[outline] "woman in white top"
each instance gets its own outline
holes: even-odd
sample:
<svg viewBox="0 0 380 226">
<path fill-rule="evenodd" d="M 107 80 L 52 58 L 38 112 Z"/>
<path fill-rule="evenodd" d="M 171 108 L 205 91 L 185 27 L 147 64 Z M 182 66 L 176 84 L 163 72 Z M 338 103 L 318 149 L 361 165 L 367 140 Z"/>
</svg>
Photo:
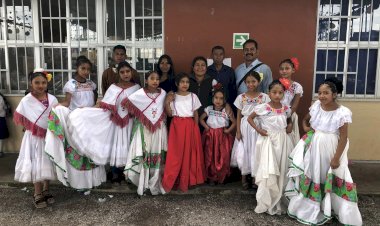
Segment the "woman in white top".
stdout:
<svg viewBox="0 0 380 226">
<path fill-rule="evenodd" d="M 319 86 L 318 95 L 319 99 L 310 107 L 310 111 L 303 120 L 303 124 L 304 130 L 308 132 L 298 143 L 290 155 L 291 164 L 288 172 L 289 182 L 287 186 L 285 194 L 290 200 L 288 208 L 288 215 L 305 224 L 319 225 L 329 221 L 334 215 L 342 224 L 349 225 L 362 225 L 362 219 L 357 204 L 358 200 L 357 196 L 356 185 L 353 181 L 348 166 L 347 152 L 349 147 L 349 142 L 347 137 L 348 131 L 348 124 L 352 122 L 352 114 L 350 110 L 336 102 L 337 94 L 342 92 L 343 88 L 342 82 L 335 78 L 329 78 Z"/>
<path fill-rule="evenodd" d="M 61 102 L 61 104 L 52 109 L 49 119 L 49 128 L 46 137 L 46 151 L 56 165 L 57 175 L 58 179 L 66 186 L 72 187 L 76 189 L 89 189 L 97 186 L 106 181 L 106 175 L 104 167 L 95 165 L 92 160 L 80 154 L 79 149 L 75 144 L 73 134 L 70 133 L 68 128 L 69 122 L 69 114 L 76 109 L 86 107 L 91 107 L 95 105 L 96 95 L 96 84 L 87 79 L 92 65 L 90 61 L 85 56 L 80 56 L 77 60 L 77 70 L 74 78 L 69 80 L 65 85 L 63 90 L 66 95 L 65 101 Z M 90 145 L 88 142 L 82 145 Z"/>
</svg>

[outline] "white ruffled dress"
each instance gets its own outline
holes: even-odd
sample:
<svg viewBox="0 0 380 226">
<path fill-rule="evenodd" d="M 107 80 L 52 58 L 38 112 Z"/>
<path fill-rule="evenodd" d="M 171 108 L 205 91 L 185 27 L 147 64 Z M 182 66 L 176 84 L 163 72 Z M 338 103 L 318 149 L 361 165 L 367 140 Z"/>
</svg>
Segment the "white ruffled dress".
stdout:
<svg viewBox="0 0 380 226">
<path fill-rule="evenodd" d="M 310 122 L 311 126 L 314 130 L 307 133 L 298 143 L 290 155 L 291 164 L 288 172 L 289 182 L 287 186 L 285 194 L 290 200 L 288 208 L 288 215 L 305 224 L 316 225 L 324 224 L 334 216 L 343 224 L 354 225 L 362 225 L 362 220 L 357 203 L 357 196 L 356 185 L 353 181 L 348 166 L 348 162 L 347 153 L 349 146 L 348 140 L 340 161 L 340 166 L 336 169 L 330 168 L 330 163 L 336 151 L 339 140 L 339 128 L 346 123 L 352 123 L 351 112 L 348 108 L 341 106 L 337 109 L 333 111 L 324 111 L 321 106 L 319 99 L 310 108 Z"/>
<path fill-rule="evenodd" d="M 79 152 L 93 161 L 96 165 L 104 165 L 108 163 L 112 166 L 121 167 L 126 166 L 133 120 L 129 116 L 128 110 L 121 105 L 121 101 L 139 89 L 141 87 L 137 84 L 125 89 L 113 84 L 108 89 L 100 104 L 100 108 L 83 108 L 73 111 L 69 116 L 69 130 L 72 135 L 72 139 Z"/>
<path fill-rule="evenodd" d="M 256 143 L 255 164 L 252 170 L 255 177 L 255 181 L 258 186 L 256 195 L 257 205 L 255 209 L 255 213 L 263 213 L 265 212 L 271 215 L 286 213 L 286 202 L 283 198 L 283 194 L 287 180 L 286 174 L 288 167 L 288 157 L 293 147 L 293 146 L 289 137 L 286 133 L 287 120 L 290 116 L 291 112 L 289 106 L 283 105 L 281 109 L 274 109 L 268 104 L 262 104 L 255 107 L 254 110 L 257 115 L 258 120 L 262 128 L 267 131 L 268 136 L 259 135 Z"/>
<path fill-rule="evenodd" d="M 289 89 L 285 91 L 283 101 L 282 99 L 281 103 L 288 106 L 292 106 L 292 102 L 296 94 L 300 94 L 301 98 L 303 95 L 303 87 L 297 82 L 293 82 Z M 298 121 L 298 116 L 296 112 L 293 112 L 292 117 L 291 119 L 293 124 L 293 128 L 292 132 L 287 135 L 290 136 L 292 142 L 294 146 L 297 144 L 300 139 Z"/>
<path fill-rule="evenodd" d="M 252 169 L 254 168 L 255 160 L 255 150 L 256 142 L 258 135 L 257 131 L 249 124 L 247 120 L 249 116 L 253 111 L 255 106 L 260 104 L 267 103 L 271 100 L 268 95 L 264 93 L 260 93 L 256 98 L 251 98 L 244 93 L 238 96 L 235 101 L 234 104 L 237 108 L 241 110 L 242 117 L 240 127 L 241 134 L 242 138 L 241 141 L 235 140 L 235 142 L 242 142 L 242 145 L 238 145 L 234 144 L 234 148 L 232 151 L 232 159 L 236 159 L 238 168 L 240 169 L 242 175 L 252 174 Z M 256 119 L 255 121 L 257 124 L 258 122 Z"/>
</svg>

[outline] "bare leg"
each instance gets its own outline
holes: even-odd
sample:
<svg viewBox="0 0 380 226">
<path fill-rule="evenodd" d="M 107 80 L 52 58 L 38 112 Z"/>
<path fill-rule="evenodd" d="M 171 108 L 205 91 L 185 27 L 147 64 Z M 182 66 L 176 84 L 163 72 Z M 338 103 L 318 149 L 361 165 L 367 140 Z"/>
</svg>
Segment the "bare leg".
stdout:
<svg viewBox="0 0 380 226">
<path fill-rule="evenodd" d="M 34 204 L 36 208 L 43 208 L 47 206 L 47 204 L 44 197 L 42 193 L 43 185 L 43 183 L 41 182 L 38 182 L 34 183 Z"/>
</svg>

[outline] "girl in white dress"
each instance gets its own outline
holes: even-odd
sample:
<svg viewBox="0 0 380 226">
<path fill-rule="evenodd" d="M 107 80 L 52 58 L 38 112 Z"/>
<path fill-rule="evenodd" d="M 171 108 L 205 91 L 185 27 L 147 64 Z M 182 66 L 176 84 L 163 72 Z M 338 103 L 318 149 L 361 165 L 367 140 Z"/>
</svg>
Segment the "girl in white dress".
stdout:
<svg viewBox="0 0 380 226">
<path fill-rule="evenodd" d="M 292 76 L 299 68 L 299 63 L 297 58 L 292 58 L 283 60 L 280 64 L 279 72 L 282 78 L 288 80 L 289 84 L 285 86 L 286 88 L 283 99 L 282 99 L 281 103 L 285 105 L 290 106 L 292 115 L 292 122 L 287 128 L 287 132 L 291 139 L 294 147 L 300 138 L 299 134 L 298 119 L 297 111 L 300 100 L 303 94 L 303 88 L 299 83 L 292 80 Z"/>
<path fill-rule="evenodd" d="M 128 62 L 122 62 L 118 64 L 117 71 L 120 77 L 119 82 L 110 86 L 107 90 L 100 104 L 100 108 L 81 108 L 74 111 L 69 115 L 69 130 L 72 135 L 72 139 L 79 152 L 92 160 L 95 164 L 100 165 L 110 164 L 110 166 L 122 167 L 126 166 L 133 120 L 129 116 L 128 110 L 120 104 L 122 100 L 141 88 L 133 79 L 132 74 L 133 69 Z"/>
<path fill-rule="evenodd" d="M 249 115 L 253 112 L 254 107 L 260 104 L 266 103 L 270 101 L 269 97 L 267 94 L 259 92 L 258 90 L 262 77 L 258 72 L 252 71 L 246 76 L 244 81 L 247 87 L 247 92 L 239 95 L 235 100 L 234 104 L 237 108 L 237 127 L 236 138 L 235 142 L 239 142 L 242 141 L 243 145 L 243 149 L 232 150 L 232 156 L 237 156 L 237 164 L 241 172 L 242 178 L 242 185 L 244 189 L 248 189 L 249 185 L 247 181 L 247 175 L 251 174 L 253 177 L 252 170 L 254 167 L 255 147 L 258 134 L 256 130 L 249 125 L 247 120 Z M 252 179 L 252 186 L 256 187 L 254 183 L 254 179 Z"/>
<path fill-rule="evenodd" d="M 25 132 L 22 141 L 18 158 L 16 163 L 15 172 L 15 180 L 21 182 L 33 182 L 34 186 L 34 204 L 36 208 L 42 208 L 54 202 L 53 196 L 48 192 L 49 186 L 49 180 L 55 179 L 54 167 L 48 156 L 44 153 L 46 132 L 48 125 L 48 116 L 52 106 L 56 105 L 58 102 L 54 96 L 47 93 L 47 85 L 51 78 L 51 74 L 49 74 L 42 69 L 36 69 L 34 72 L 29 74 L 31 92 L 22 98 L 13 116 L 13 119 L 16 124 L 21 125 L 25 128 Z"/>
<path fill-rule="evenodd" d="M 352 122 L 352 114 L 350 110 L 336 102 L 337 94 L 342 92 L 343 88 L 342 82 L 335 78 L 328 78 L 319 86 L 318 95 L 318 100 L 310 107 L 310 111 L 305 117 L 303 121 L 304 130 L 308 132 L 298 143 L 290 155 L 291 164 L 289 169 L 288 176 L 290 179 L 285 194 L 290 200 L 288 208 L 288 215 L 305 224 L 316 225 L 324 224 L 334 216 L 343 224 L 348 225 L 362 225 L 362 219 L 357 204 L 358 200 L 357 196 L 356 185 L 353 181 L 348 166 L 347 152 L 349 147 L 349 142 L 347 137 L 348 131 L 348 124 Z"/>
<path fill-rule="evenodd" d="M 288 157 L 293 147 L 290 139 L 286 132 L 287 123 L 290 123 L 291 111 L 289 107 L 281 103 L 285 90 L 284 85 L 278 80 L 274 80 L 269 86 L 269 96 L 271 100 L 269 103 L 260 104 L 255 107 L 253 112 L 248 119 L 249 124 L 259 133 L 256 144 L 255 163 L 252 172 L 255 177 L 258 188 L 256 195 L 257 205 L 255 209 L 256 214 L 265 212 L 271 215 L 286 213 L 286 203 L 284 203 L 282 198 L 284 189 L 287 181 L 286 173 L 288 168 Z M 254 120 L 257 118 L 260 128 Z"/>
<path fill-rule="evenodd" d="M 78 189 L 89 189 L 97 186 L 106 181 L 106 175 L 104 167 L 95 165 L 92 160 L 80 154 L 79 149 L 75 144 L 73 134 L 70 133 L 68 128 L 69 122 L 69 114 L 79 108 L 95 106 L 96 96 L 96 84 L 87 79 L 92 64 L 86 57 L 80 56 L 77 60 L 77 68 L 75 76 L 66 83 L 63 90 L 66 95 L 65 101 L 61 102 L 61 104 L 53 108 L 49 116 L 49 125 L 46 137 L 46 146 L 45 151 L 56 165 L 57 177 L 65 186 L 69 186 Z M 83 145 L 90 145 L 89 142 Z"/>
<path fill-rule="evenodd" d="M 150 71 L 145 76 L 146 87 L 142 88 L 130 95 L 122 101 L 122 105 L 135 117 L 132 130 L 131 141 L 124 173 L 127 179 L 137 186 L 137 191 L 138 195 L 143 195 L 148 189 L 152 195 L 163 194 L 165 193 L 161 183 L 167 149 L 167 128 L 164 121 L 166 117 L 164 110 L 164 102 L 166 93 L 163 89 L 159 88 L 160 77 L 156 71 Z"/>
</svg>

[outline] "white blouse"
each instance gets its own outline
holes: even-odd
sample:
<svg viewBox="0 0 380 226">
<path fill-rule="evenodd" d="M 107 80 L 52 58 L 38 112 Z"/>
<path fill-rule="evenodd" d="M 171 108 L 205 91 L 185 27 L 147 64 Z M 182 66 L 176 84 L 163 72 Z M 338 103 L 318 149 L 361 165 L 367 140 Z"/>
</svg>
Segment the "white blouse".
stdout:
<svg viewBox="0 0 380 226">
<path fill-rule="evenodd" d="M 245 93 L 238 95 L 238 96 L 234 102 L 234 104 L 241 112 L 243 116 L 249 116 L 253 111 L 254 107 L 260 104 L 270 102 L 270 99 L 268 95 L 264 93 L 260 93 L 259 96 L 255 97 L 256 98 L 251 98 L 247 95 Z"/>
<path fill-rule="evenodd" d="M 291 117 L 291 112 L 290 107 L 286 106 L 288 105 L 283 105 L 281 109 L 276 109 L 272 108 L 269 104 L 265 103 L 263 104 L 258 105 L 254 108 L 254 112 L 259 116 L 257 118 L 261 126 L 261 128 L 267 131 L 284 131 L 285 128 L 286 130 L 287 124 L 287 118 Z"/>
<path fill-rule="evenodd" d="M 65 85 L 63 89 L 64 94 L 65 93 L 69 93 L 72 95 L 69 107 L 70 110 L 75 110 L 76 108 L 83 107 L 90 107 L 95 105 L 94 95 L 94 91 L 96 88 L 96 84 L 90 80 L 87 79 L 86 81 L 82 83 L 77 81 L 74 79 L 70 79 Z"/>
<path fill-rule="evenodd" d="M 313 129 L 324 132 L 331 133 L 339 134 L 339 128 L 343 126 L 346 123 L 352 123 L 352 112 L 348 108 L 341 105 L 335 110 L 331 111 L 326 111 L 322 109 L 319 99 L 309 108 L 309 113 L 311 117 L 310 120 L 310 124 Z"/>
<path fill-rule="evenodd" d="M 204 110 L 208 117 L 206 122 L 208 126 L 214 129 L 226 127 L 230 126 L 229 125 L 229 116 L 224 108 L 220 111 L 215 110 L 212 108 L 215 108 L 211 105 L 204 109 Z"/>
<path fill-rule="evenodd" d="M 298 94 L 300 94 L 301 98 L 303 94 L 303 89 L 301 85 L 297 82 L 293 82 L 289 89 L 285 91 L 284 96 L 281 102 L 282 104 L 287 105 L 291 107 L 292 102 L 295 95 Z"/>
<path fill-rule="evenodd" d="M 188 95 L 184 96 L 176 94 L 175 95 L 174 101 L 170 102 L 170 107 L 172 111 L 172 115 L 174 116 L 183 117 L 193 117 L 194 115 L 194 111 L 200 108 L 201 104 L 199 99 L 196 94 L 194 94 L 190 92 Z"/>
</svg>

